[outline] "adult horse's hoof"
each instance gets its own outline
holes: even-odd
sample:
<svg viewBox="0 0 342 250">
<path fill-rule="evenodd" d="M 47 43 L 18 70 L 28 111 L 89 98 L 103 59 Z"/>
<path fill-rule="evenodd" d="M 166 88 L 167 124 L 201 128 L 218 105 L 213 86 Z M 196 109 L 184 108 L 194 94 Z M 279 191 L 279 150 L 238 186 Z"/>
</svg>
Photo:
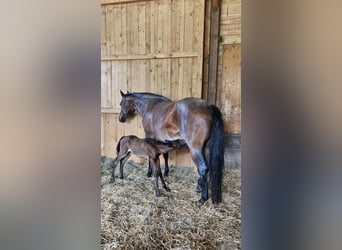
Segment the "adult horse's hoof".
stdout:
<svg viewBox="0 0 342 250">
<path fill-rule="evenodd" d="M 206 200 L 204 198 L 200 198 L 202 199 L 198 200 L 199 205 L 203 205 L 204 204 Z"/>
<path fill-rule="evenodd" d="M 145 175 L 148 177 L 152 177 L 152 173 L 149 172 Z"/>
<path fill-rule="evenodd" d="M 202 192 L 202 189 L 199 184 L 198 184 L 196 188 L 196 192 L 198 192 L 198 193 Z"/>
<path fill-rule="evenodd" d="M 171 192 L 171 189 L 169 187 L 165 187 L 165 189 L 167 192 Z"/>
<path fill-rule="evenodd" d="M 110 177 L 109 182 L 109 183 L 113 183 L 114 182 L 114 178 L 112 177 Z"/>
</svg>

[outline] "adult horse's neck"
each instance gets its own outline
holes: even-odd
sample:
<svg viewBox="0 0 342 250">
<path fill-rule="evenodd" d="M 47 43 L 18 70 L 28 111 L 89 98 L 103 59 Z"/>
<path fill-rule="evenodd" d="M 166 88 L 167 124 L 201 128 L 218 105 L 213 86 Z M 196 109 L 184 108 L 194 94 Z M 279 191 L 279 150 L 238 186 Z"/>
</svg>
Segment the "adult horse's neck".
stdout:
<svg viewBox="0 0 342 250">
<path fill-rule="evenodd" d="M 145 112 L 146 114 L 148 104 L 152 102 L 152 101 L 159 100 L 170 102 L 171 100 L 163 96 L 151 93 L 139 92 L 134 92 L 136 93 L 131 93 L 130 96 L 133 97 L 134 102 L 135 104 L 136 110 L 140 115 L 144 116 Z"/>
</svg>

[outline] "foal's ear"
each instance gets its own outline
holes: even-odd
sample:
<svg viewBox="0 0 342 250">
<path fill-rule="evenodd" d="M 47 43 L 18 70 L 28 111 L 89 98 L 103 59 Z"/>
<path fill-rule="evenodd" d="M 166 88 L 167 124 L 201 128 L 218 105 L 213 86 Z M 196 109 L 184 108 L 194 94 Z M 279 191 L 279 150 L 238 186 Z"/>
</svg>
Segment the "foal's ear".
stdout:
<svg viewBox="0 0 342 250">
<path fill-rule="evenodd" d="M 123 97 L 127 96 L 120 90 L 120 93 L 122 97 Z"/>
</svg>

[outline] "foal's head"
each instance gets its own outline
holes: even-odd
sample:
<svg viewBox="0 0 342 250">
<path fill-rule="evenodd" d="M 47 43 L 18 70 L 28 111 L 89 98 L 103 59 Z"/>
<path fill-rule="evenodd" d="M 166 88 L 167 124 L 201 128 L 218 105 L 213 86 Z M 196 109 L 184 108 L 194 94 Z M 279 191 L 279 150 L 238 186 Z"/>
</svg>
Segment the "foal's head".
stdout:
<svg viewBox="0 0 342 250">
<path fill-rule="evenodd" d="M 121 102 L 120 103 L 121 109 L 119 117 L 119 121 L 121 122 L 125 122 L 126 121 L 126 117 L 134 113 L 135 111 L 135 105 L 133 100 L 130 96 L 129 92 L 128 91 L 125 95 L 120 89 L 120 91 L 122 98 Z"/>
</svg>

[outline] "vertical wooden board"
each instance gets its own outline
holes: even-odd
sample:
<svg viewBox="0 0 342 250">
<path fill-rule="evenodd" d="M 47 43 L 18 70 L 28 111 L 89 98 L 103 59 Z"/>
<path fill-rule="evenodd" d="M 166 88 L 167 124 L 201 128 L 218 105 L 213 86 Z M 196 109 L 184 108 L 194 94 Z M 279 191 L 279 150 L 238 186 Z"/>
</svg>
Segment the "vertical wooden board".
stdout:
<svg viewBox="0 0 342 250">
<path fill-rule="evenodd" d="M 111 34 L 113 30 L 113 7 L 111 6 L 107 6 L 106 9 L 106 46 L 106 55 L 111 55 L 111 44 L 112 46 L 111 39 Z"/>
<path fill-rule="evenodd" d="M 107 64 L 107 71 L 106 69 L 107 78 L 106 76 L 107 82 L 107 93 L 106 91 L 107 96 L 107 100 L 106 107 L 112 108 L 112 69 L 111 62 L 109 61 L 105 64 Z"/>
<path fill-rule="evenodd" d="M 121 33 L 122 37 L 121 38 L 121 53 L 119 54 L 126 54 L 128 53 L 127 48 L 128 33 L 127 26 L 127 9 L 126 5 L 121 5 Z"/>
<path fill-rule="evenodd" d="M 127 26 L 127 28 L 131 30 L 131 34 L 132 34 L 130 42 L 131 51 L 129 51 L 133 54 L 138 54 L 139 52 L 139 11 L 138 4 L 132 4 L 131 9 L 130 18 L 131 16 L 131 26 Z"/>
<path fill-rule="evenodd" d="M 145 32 L 146 22 L 145 13 L 145 9 L 146 3 L 139 3 L 138 6 L 138 35 L 139 33 L 138 40 L 138 53 L 141 54 L 145 54 L 146 49 Z"/>
<path fill-rule="evenodd" d="M 192 58 L 186 58 L 182 61 L 184 61 L 183 70 L 184 70 L 183 75 L 183 84 L 179 86 L 182 86 L 182 94 L 181 98 L 187 97 L 191 96 L 192 80 Z"/>
<path fill-rule="evenodd" d="M 179 52 L 179 36 L 180 34 L 178 22 L 179 10 L 179 1 L 172 1 L 171 4 L 171 12 L 170 16 L 171 20 L 171 52 Z"/>
<path fill-rule="evenodd" d="M 121 18 L 122 20 L 121 11 L 121 7 L 119 6 L 115 6 L 114 15 L 114 49 L 113 54 L 117 55 L 121 54 L 122 48 L 122 29 Z"/>
<path fill-rule="evenodd" d="M 178 89 L 177 98 L 176 96 L 175 100 L 179 100 L 179 99 L 183 98 L 183 90 L 184 80 L 183 82 L 184 76 L 184 58 L 180 58 L 179 60 L 178 69 Z"/>
<path fill-rule="evenodd" d="M 110 114 L 102 114 L 104 118 L 104 136 L 105 154 L 106 156 L 110 156 L 113 157 L 115 153 L 116 141 L 117 135 L 115 127 L 115 119 L 114 115 Z"/>
<path fill-rule="evenodd" d="M 155 60 L 156 62 L 157 78 L 156 86 L 155 90 L 157 94 L 162 94 L 162 68 L 161 70 L 162 62 L 164 60 L 159 59 L 161 60 Z"/>
<path fill-rule="evenodd" d="M 150 69 L 149 80 L 150 78 L 148 89 L 149 92 L 155 92 L 155 88 L 157 83 L 157 76 L 156 61 L 154 60 L 150 60 Z"/>
<path fill-rule="evenodd" d="M 220 107 L 223 113 L 225 126 L 225 132 L 232 134 L 237 133 L 241 133 L 241 44 L 235 44 L 233 45 L 224 45 L 223 50 L 223 57 L 222 80 L 222 88 L 221 103 Z"/>
<path fill-rule="evenodd" d="M 107 74 L 105 73 L 107 68 L 106 65 L 108 64 L 105 62 L 101 62 L 101 108 L 107 107 L 107 82 L 106 78 Z"/>
<path fill-rule="evenodd" d="M 155 2 L 153 1 L 151 2 L 150 3 L 150 19 L 149 17 L 150 25 L 150 41 L 149 39 L 150 45 L 150 52 L 151 54 L 155 53 L 155 7 Z"/>
<path fill-rule="evenodd" d="M 106 54 L 106 9 L 105 7 L 101 7 L 101 56 L 105 56 Z"/>
<path fill-rule="evenodd" d="M 202 77 L 203 81 L 202 88 L 202 98 L 206 100 L 208 100 L 208 82 L 209 66 L 208 68 L 209 60 L 209 52 L 210 32 L 210 1 L 205 1 L 205 15 L 204 30 L 203 51 L 203 61 L 202 59 L 203 64 L 203 68 Z"/>
<path fill-rule="evenodd" d="M 112 25 L 110 33 L 110 41 L 111 39 L 110 46 L 110 55 L 114 55 L 115 53 L 116 38 L 117 39 L 115 32 L 116 32 L 116 22 L 117 10 L 117 6 L 113 6 L 112 11 L 110 18 L 112 19 Z"/>
<path fill-rule="evenodd" d="M 125 94 L 128 89 L 127 83 L 128 73 L 127 62 L 125 61 L 120 61 L 118 64 L 119 73 L 118 74 L 118 84 L 114 90 L 114 91 L 118 93 L 115 101 L 114 99 L 115 107 L 119 108 L 120 107 L 119 102 L 120 104 L 121 97 L 120 90 L 122 90 Z"/>
<path fill-rule="evenodd" d="M 150 2 L 146 2 L 145 5 L 145 52 L 146 54 L 150 54 L 151 52 L 151 50 L 150 45 L 151 47 L 150 40 L 150 33 L 151 25 L 150 20 L 151 10 L 151 6 Z"/>
<path fill-rule="evenodd" d="M 179 76 L 179 59 L 175 58 L 176 59 L 171 59 L 171 80 L 170 78 L 171 83 L 170 98 L 171 100 L 175 100 L 178 95 L 177 91 L 178 91 L 179 86 L 178 82 Z"/>
<path fill-rule="evenodd" d="M 161 22 L 162 26 L 162 53 L 170 53 L 171 51 L 171 1 L 169 0 L 162 3 L 162 13 L 161 18 L 162 18 Z"/>
<path fill-rule="evenodd" d="M 185 2 L 183 1 L 179 1 L 179 18 L 176 20 L 178 20 L 179 32 L 179 52 L 184 52 L 184 42 L 185 24 Z"/>
<path fill-rule="evenodd" d="M 159 1 L 156 3 L 155 10 L 155 39 L 156 53 L 161 53 L 163 44 L 162 45 L 163 39 L 162 41 L 163 30 L 162 23 L 161 23 L 163 19 L 162 7 L 163 7 Z"/>
<path fill-rule="evenodd" d="M 161 71 L 162 73 L 162 77 L 160 85 L 162 86 L 162 90 L 161 94 L 166 97 L 170 98 L 171 94 L 171 74 L 170 75 L 171 66 L 170 59 L 165 59 L 161 61 L 162 63 Z"/>
<path fill-rule="evenodd" d="M 202 97 L 202 77 L 203 55 L 203 46 L 204 24 L 204 0 L 196 0 L 194 7 L 194 27 L 193 50 L 197 52 L 197 57 L 193 59 L 192 87 L 192 96 L 200 98 Z"/>
<path fill-rule="evenodd" d="M 105 156 L 105 147 L 104 140 L 105 136 L 104 127 L 104 114 L 101 114 L 101 156 Z"/>
<path fill-rule="evenodd" d="M 126 30 L 126 54 L 132 54 L 131 42 L 133 35 L 131 25 L 132 27 L 131 20 L 132 10 L 132 6 L 131 4 L 127 4 L 126 6 L 125 4 L 126 13 L 125 11 L 126 17 L 126 21 L 125 25 L 127 25 L 122 28 Z"/>
<path fill-rule="evenodd" d="M 117 100 L 118 99 L 120 95 L 119 91 L 117 91 L 117 88 L 119 84 L 120 65 L 120 62 L 114 61 L 111 62 L 112 72 L 112 80 L 111 85 L 112 83 L 112 88 L 111 97 L 112 95 L 111 101 L 111 105 L 114 109 L 114 107 L 118 107 Z"/>
<path fill-rule="evenodd" d="M 192 0 L 185 0 L 185 8 L 184 19 L 185 31 L 186 31 L 184 34 L 184 51 L 188 52 L 192 52 L 192 45 L 194 37 L 193 22 L 194 24 L 194 1 Z"/>
</svg>

